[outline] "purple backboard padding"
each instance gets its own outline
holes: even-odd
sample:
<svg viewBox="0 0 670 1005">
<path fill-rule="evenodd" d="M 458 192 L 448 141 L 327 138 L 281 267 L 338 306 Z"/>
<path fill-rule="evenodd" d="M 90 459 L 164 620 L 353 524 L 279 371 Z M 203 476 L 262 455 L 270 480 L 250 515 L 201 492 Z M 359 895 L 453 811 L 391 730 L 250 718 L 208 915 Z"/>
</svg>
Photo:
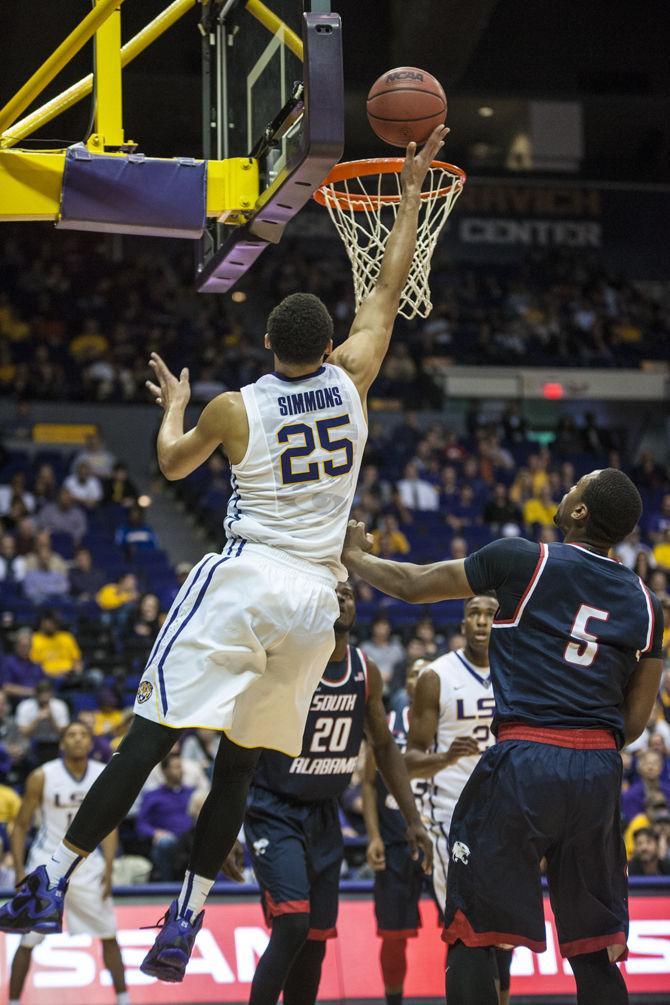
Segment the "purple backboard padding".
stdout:
<svg viewBox="0 0 670 1005">
<path fill-rule="evenodd" d="M 58 228 L 197 239 L 201 237 L 206 223 L 206 162 L 187 159 L 161 160 L 136 154 L 125 156 L 91 155 L 82 144 L 67 149 Z"/>
</svg>

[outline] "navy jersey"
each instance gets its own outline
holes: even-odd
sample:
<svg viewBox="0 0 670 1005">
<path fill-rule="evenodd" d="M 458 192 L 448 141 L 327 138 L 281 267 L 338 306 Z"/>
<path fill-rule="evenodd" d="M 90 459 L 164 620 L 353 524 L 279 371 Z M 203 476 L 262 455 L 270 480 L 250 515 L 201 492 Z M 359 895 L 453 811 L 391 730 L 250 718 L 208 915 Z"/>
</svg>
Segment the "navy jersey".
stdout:
<svg viewBox="0 0 670 1005">
<path fill-rule="evenodd" d="M 380 832 L 381 837 L 385 845 L 400 842 L 406 842 L 407 825 L 400 811 L 394 798 L 388 790 L 378 770 L 376 777 L 376 786 L 377 808 Z M 409 714 L 410 704 L 405 693 L 392 704 L 388 717 L 388 725 L 396 743 L 404 754 L 406 747 L 409 728 Z"/>
<path fill-rule="evenodd" d="M 559 728 L 604 728 L 613 730 L 620 744 L 624 740 L 623 703 L 627 682 L 641 656 L 661 657 L 663 623 L 660 603 L 629 568 L 576 544 L 537 544 L 521 539 L 503 539 L 486 546 L 464 560 L 466 575 L 474 593 L 495 590 L 499 605 L 490 641 L 490 663 L 496 707 L 493 730 L 501 722 L 509 721 Z"/>
<path fill-rule="evenodd" d="M 294 800 L 312 802 L 339 797 L 347 787 L 356 766 L 364 732 L 367 691 L 367 669 L 364 655 L 356 648 L 349 646 L 346 659 L 340 662 L 329 662 L 313 696 L 304 732 L 301 754 L 295 758 L 273 751 L 263 751 L 254 774 L 253 784 Z"/>
</svg>

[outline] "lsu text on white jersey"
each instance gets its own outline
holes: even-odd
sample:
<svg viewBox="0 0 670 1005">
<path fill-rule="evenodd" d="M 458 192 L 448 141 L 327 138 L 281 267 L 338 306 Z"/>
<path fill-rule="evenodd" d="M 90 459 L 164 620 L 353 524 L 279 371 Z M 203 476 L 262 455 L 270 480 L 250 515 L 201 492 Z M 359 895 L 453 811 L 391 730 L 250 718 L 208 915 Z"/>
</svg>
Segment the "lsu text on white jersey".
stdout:
<svg viewBox="0 0 670 1005">
<path fill-rule="evenodd" d="M 422 673 L 432 671 L 438 676 L 440 687 L 439 712 L 437 732 L 431 752 L 446 752 L 456 738 L 462 736 L 472 736 L 479 742 L 480 754 L 462 758 L 439 772 L 427 782 L 422 797 L 422 814 L 427 825 L 447 835 L 455 806 L 482 753 L 495 742 L 490 730 L 495 705 L 488 667 L 475 667 L 465 656 L 462 649 L 440 657 L 423 669 Z"/>
<path fill-rule="evenodd" d="M 280 374 L 268 374 L 241 390 L 248 420 L 249 440 L 245 457 L 231 468 L 233 490 L 224 524 L 227 537 L 270 546 L 307 561 L 326 568 L 340 579 L 347 578 L 340 556 L 367 435 L 367 427 L 359 394 L 351 379 L 341 368 L 326 363 L 313 373 L 292 379 Z"/>
<path fill-rule="evenodd" d="M 88 760 L 84 775 L 79 780 L 68 771 L 63 761 L 59 758 L 45 763 L 40 767 L 44 777 L 43 797 L 40 807 L 41 823 L 31 849 L 31 855 L 50 856 L 63 838 L 88 791 L 104 769 L 104 765 L 94 761 Z M 74 875 L 78 881 L 92 872 L 96 873 L 104 867 L 101 852 L 97 849 L 78 868 Z"/>
</svg>

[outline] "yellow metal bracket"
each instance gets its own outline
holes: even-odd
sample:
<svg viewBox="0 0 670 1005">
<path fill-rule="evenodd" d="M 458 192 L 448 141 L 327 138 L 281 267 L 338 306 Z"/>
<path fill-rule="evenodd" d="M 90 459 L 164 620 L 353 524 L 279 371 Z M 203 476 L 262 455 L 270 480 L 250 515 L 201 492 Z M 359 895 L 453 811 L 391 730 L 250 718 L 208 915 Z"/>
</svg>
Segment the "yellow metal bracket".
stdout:
<svg viewBox="0 0 670 1005">
<path fill-rule="evenodd" d="M 93 152 L 102 152 L 107 147 L 122 147 L 124 143 L 124 134 L 122 120 L 122 75 L 121 52 L 121 10 L 117 8 L 95 34 L 95 83 L 96 93 L 95 132 L 89 139 L 87 146 Z M 105 0 L 96 0 L 96 6 L 102 4 Z"/>
</svg>

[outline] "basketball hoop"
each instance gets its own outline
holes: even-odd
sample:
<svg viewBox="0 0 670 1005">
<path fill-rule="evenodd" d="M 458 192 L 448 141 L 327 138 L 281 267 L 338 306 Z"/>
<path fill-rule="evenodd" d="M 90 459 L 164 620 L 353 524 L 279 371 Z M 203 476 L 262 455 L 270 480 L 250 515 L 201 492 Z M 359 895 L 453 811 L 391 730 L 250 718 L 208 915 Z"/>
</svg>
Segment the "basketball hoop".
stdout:
<svg viewBox="0 0 670 1005">
<path fill-rule="evenodd" d="M 403 158 L 376 158 L 336 164 L 312 197 L 327 209 L 343 242 L 352 266 L 356 307 L 372 292 L 378 277 L 386 243 L 395 221 L 402 194 L 401 175 L 404 162 Z M 430 264 L 438 237 L 466 181 L 466 174 L 462 169 L 444 162 L 434 161 L 428 171 L 421 194 L 416 246 L 407 281 L 401 296 L 399 312 L 405 318 L 428 317 L 432 309 L 429 285 Z"/>
</svg>

